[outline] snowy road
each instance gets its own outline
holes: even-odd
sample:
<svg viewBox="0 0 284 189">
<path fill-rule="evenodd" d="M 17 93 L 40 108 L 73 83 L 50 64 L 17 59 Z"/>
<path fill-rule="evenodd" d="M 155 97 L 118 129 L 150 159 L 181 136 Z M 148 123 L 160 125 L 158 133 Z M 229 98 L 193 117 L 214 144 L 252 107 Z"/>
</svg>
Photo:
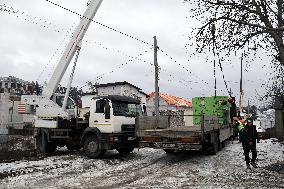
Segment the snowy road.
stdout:
<svg viewBox="0 0 284 189">
<path fill-rule="evenodd" d="M 185 153 L 170 155 L 165 154 L 162 150 L 144 149 L 136 150 L 128 156 L 123 157 L 114 151 L 108 152 L 103 159 L 97 160 L 93 160 L 86 158 L 82 153 L 68 154 L 64 154 L 48 157 L 42 160 L 36 161 L 21 161 L 10 163 L 4 163 L 0 164 L 0 175 L 8 172 L 14 175 L 10 177 L 0 179 L 0 188 L 284 188 L 284 145 L 271 139 L 263 141 L 257 146 L 258 150 L 258 161 L 260 168 L 254 169 L 250 171 L 245 170 L 245 164 L 241 145 L 235 141 L 234 144 L 229 144 L 221 151 L 217 155 L 211 156 L 199 154 Z M 276 166 L 270 166 L 276 163 L 282 164 L 282 167 Z"/>
</svg>

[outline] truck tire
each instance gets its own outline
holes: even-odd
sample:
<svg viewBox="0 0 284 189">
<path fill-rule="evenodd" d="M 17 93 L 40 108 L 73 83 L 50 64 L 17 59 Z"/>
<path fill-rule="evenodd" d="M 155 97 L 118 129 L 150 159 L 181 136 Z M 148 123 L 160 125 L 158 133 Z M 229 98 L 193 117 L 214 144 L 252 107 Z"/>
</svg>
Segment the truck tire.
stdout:
<svg viewBox="0 0 284 189">
<path fill-rule="evenodd" d="M 173 149 L 163 149 L 167 154 L 171 154 L 175 152 L 175 150 Z"/>
<path fill-rule="evenodd" d="M 120 153 L 118 154 L 126 155 L 131 153 L 134 149 L 133 147 L 131 148 L 119 148 L 115 149 Z"/>
<path fill-rule="evenodd" d="M 68 144 L 66 146 L 69 151 L 76 151 L 81 149 L 81 146 L 74 145 Z"/>
<path fill-rule="evenodd" d="M 36 146 L 39 151 L 44 154 L 47 153 L 47 145 L 48 141 L 47 143 L 47 138 L 45 134 L 44 133 L 40 133 L 42 134 L 37 135 L 36 140 Z"/>
<path fill-rule="evenodd" d="M 44 154 L 47 153 L 51 153 L 55 151 L 57 147 L 57 145 L 52 142 L 48 142 L 47 135 L 43 132 L 39 134 L 36 138 L 36 144 L 37 148 L 40 152 Z"/>
<path fill-rule="evenodd" d="M 209 151 L 211 155 L 216 155 L 218 151 L 219 147 L 219 142 L 217 133 L 215 133 L 214 136 L 214 141 L 211 145 L 210 151 Z"/>
<path fill-rule="evenodd" d="M 107 150 L 101 149 L 101 145 L 99 140 L 98 137 L 97 137 L 93 135 L 86 135 L 83 142 L 83 150 L 86 155 L 90 158 L 95 159 L 93 158 L 98 158 L 102 156 L 103 156 L 106 151 Z"/>
<path fill-rule="evenodd" d="M 48 142 L 47 145 L 46 153 L 51 153 L 55 152 L 55 151 L 57 147 L 57 145 L 56 144 L 52 142 Z"/>
</svg>

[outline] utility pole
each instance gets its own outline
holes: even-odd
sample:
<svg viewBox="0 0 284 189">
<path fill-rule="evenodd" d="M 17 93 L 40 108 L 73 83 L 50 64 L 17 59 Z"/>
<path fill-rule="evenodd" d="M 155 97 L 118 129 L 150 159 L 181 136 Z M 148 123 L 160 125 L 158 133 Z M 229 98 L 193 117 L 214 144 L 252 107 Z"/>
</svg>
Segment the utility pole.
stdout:
<svg viewBox="0 0 284 189">
<path fill-rule="evenodd" d="M 216 66 L 215 53 L 214 54 L 214 95 L 216 98 L 217 94 L 217 86 L 216 73 Z"/>
<path fill-rule="evenodd" d="M 159 69 L 157 59 L 157 50 L 158 52 L 157 41 L 156 36 L 154 36 L 154 58 L 155 74 L 155 116 L 158 116 L 159 114 L 159 87 L 158 83 L 159 79 Z"/>
<path fill-rule="evenodd" d="M 243 104 L 243 97 L 244 93 L 243 92 L 243 55 L 242 53 L 241 60 L 241 71 L 240 86 L 240 91 L 239 106 L 239 112 L 242 113 L 243 111 L 243 106 L 242 108 Z"/>
<path fill-rule="evenodd" d="M 251 113 L 250 112 L 250 108 L 249 99 L 248 101 L 248 105 L 247 112 L 248 110 L 247 114 Z"/>
</svg>

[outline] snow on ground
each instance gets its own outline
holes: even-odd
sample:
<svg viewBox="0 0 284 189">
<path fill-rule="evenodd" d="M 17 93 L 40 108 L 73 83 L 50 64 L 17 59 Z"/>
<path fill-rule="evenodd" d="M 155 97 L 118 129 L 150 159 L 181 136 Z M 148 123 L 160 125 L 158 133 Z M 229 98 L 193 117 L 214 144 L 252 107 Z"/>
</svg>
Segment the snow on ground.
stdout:
<svg viewBox="0 0 284 189">
<path fill-rule="evenodd" d="M 224 149 L 213 156 L 193 152 L 172 154 L 165 154 L 163 150 L 145 149 L 136 150 L 128 156 L 121 156 L 115 151 L 110 151 L 101 159 L 92 160 L 85 157 L 83 153 L 65 153 L 51 156 L 39 161 L 21 161 L 10 163 L 4 163 L 0 164 L 0 174 L 6 172 L 18 172 L 20 174 L 0 180 L 0 188 L 104 188 L 284 188 L 284 171 L 281 172 L 271 171 L 270 166 L 275 164 L 284 162 L 284 145 L 276 141 L 276 139 L 263 140 L 257 145 L 258 153 L 258 163 L 260 167 L 249 171 L 245 169 L 245 164 L 241 144 L 236 142 L 227 144 Z"/>
</svg>

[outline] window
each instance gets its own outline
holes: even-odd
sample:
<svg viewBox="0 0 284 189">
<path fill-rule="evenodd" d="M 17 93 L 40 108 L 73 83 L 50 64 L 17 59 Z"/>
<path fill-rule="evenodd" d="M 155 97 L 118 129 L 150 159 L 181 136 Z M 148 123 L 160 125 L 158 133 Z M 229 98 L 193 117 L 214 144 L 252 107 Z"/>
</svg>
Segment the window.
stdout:
<svg viewBox="0 0 284 189">
<path fill-rule="evenodd" d="M 106 102 L 106 100 L 102 99 L 98 100 L 96 102 L 96 109 L 95 113 L 104 113 L 104 109 Z"/>
<path fill-rule="evenodd" d="M 69 97 L 68 96 L 66 107 L 66 109 L 74 109 L 75 107 L 73 100 Z"/>
<path fill-rule="evenodd" d="M 125 102 L 118 101 L 114 101 L 112 102 L 113 106 L 113 112 L 114 116 L 120 116 L 135 117 L 137 114 L 142 115 L 142 110 L 140 105 L 136 104 L 132 104 Z"/>
<path fill-rule="evenodd" d="M 74 109 L 75 107 L 74 103 L 69 96 L 67 99 L 66 109 Z M 64 98 L 64 96 L 56 96 L 56 102 L 61 108 L 63 106 Z M 51 99 L 53 98 L 52 96 Z"/>
</svg>

